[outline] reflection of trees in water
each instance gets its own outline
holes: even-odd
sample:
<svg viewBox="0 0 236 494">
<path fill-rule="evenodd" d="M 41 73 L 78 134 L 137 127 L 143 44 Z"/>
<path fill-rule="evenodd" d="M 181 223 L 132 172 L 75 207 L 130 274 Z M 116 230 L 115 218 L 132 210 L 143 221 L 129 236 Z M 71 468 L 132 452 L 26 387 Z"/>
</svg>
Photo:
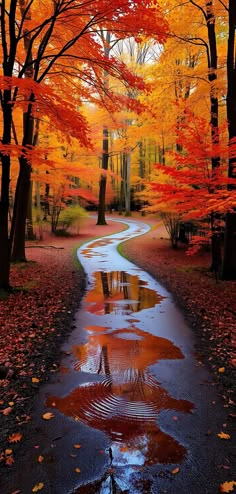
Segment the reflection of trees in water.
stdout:
<svg viewBox="0 0 236 494">
<path fill-rule="evenodd" d="M 120 482 L 116 480 L 116 473 L 106 472 L 102 477 L 102 478 L 92 483 L 87 484 L 83 486 L 81 486 L 75 491 L 75 494 L 129 494 L 132 492 L 128 489 L 124 489 L 124 490 L 120 488 L 118 482 Z M 140 491 L 140 494 L 144 492 Z"/>
<path fill-rule="evenodd" d="M 131 384 L 131 389 L 129 392 L 129 398 L 133 401 L 138 398 L 141 401 L 145 401 L 145 387 L 144 385 L 146 380 L 146 376 L 143 370 L 136 369 L 132 367 L 125 371 L 123 378 L 123 382 L 125 381 Z M 110 392 L 112 388 L 112 375 L 110 371 L 110 367 L 109 362 L 107 347 L 108 346 L 104 345 L 101 350 L 100 357 L 99 366 L 97 374 L 104 374 L 108 379 L 108 385 Z M 120 391 L 118 394 L 122 395 L 122 389 L 125 385 L 122 383 L 119 387 Z"/>
<path fill-rule="evenodd" d="M 158 414 L 164 410 L 172 410 L 190 413 L 194 405 L 188 401 L 171 397 L 150 372 L 149 368 L 160 360 L 165 359 L 175 360 L 184 358 L 181 350 L 168 339 L 154 335 L 131 324 L 128 328 L 111 329 L 100 326 L 88 326 L 88 343 L 73 348 L 74 354 L 79 360 L 77 368 L 87 373 L 100 375 L 104 377 L 102 382 L 91 382 L 83 384 L 64 397 L 50 397 L 47 401 L 48 406 L 56 406 L 64 415 L 77 417 L 88 426 L 106 433 L 113 443 L 117 464 L 123 461 L 120 447 L 124 446 L 127 451 L 126 461 L 132 464 L 136 455 L 143 465 L 151 465 L 155 463 L 175 463 L 180 462 L 185 458 L 186 448 L 173 437 L 160 429 L 157 423 Z M 96 273 L 96 286 L 86 297 L 87 302 L 92 302 L 92 312 L 100 311 L 110 312 L 115 305 L 124 300 L 140 309 L 151 307 L 160 302 L 161 297 L 153 291 L 147 288 L 143 282 L 136 276 L 131 276 L 124 272 Z M 92 492 L 118 494 L 126 491 L 121 490 L 122 483 L 116 481 L 115 476 L 110 472 L 105 474 L 102 479 L 91 486 Z M 86 486 L 87 491 L 80 490 L 81 494 L 90 492 Z M 113 459 L 111 451 L 110 459 Z"/>
<path fill-rule="evenodd" d="M 109 364 L 108 354 L 106 345 L 103 345 L 101 351 L 100 357 L 99 368 L 97 372 L 99 374 L 104 372 L 107 378 L 111 376 Z M 102 370 L 103 368 L 104 370 L 104 371 Z"/>
<path fill-rule="evenodd" d="M 127 359 L 121 362 L 121 372 L 117 372 L 117 366 L 109 355 L 111 348 L 108 344 L 103 344 L 100 348 L 100 361 L 96 372 L 106 376 L 106 381 L 91 383 L 79 387 L 63 398 L 57 397 L 50 397 L 47 401 L 47 406 L 52 406 L 53 402 L 62 413 L 68 416 L 77 416 L 81 421 L 94 428 L 105 432 L 112 441 L 120 441 L 133 451 L 140 451 L 143 457 L 143 464 L 164 463 L 177 463 L 183 460 L 186 452 L 185 448 L 171 436 L 161 430 L 156 422 L 159 413 L 164 410 L 172 410 L 190 413 L 194 405 L 186 400 L 173 398 L 156 380 L 154 376 L 150 375 L 147 367 L 150 361 L 149 351 L 140 351 L 136 365 L 131 368 L 127 367 Z M 159 347 L 160 356 L 164 357 L 166 351 L 168 356 L 171 348 L 173 358 L 183 358 L 181 351 L 168 340 L 151 335 L 147 333 L 146 340 L 149 336 L 153 344 L 153 339 L 159 341 Z M 138 345 L 142 345 L 143 341 L 138 341 Z M 111 334 L 106 336 L 113 338 Z M 121 339 L 118 344 L 122 345 Z M 95 337 L 100 338 L 101 334 Z M 162 341 L 162 351 L 160 349 Z"/>
<path fill-rule="evenodd" d="M 100 479 L 88 484 L 80 486 L 75 492 L 75 494 L 105 494 L 130 494 L 130 491 L 127 485 L 127 488 L 121 488 L 119 484 L 127 484 L 123 479 L 119 480 L 119 475 L 113 468 L 113 454 L 111 446 L 108 451 L 109 455 L 110 463 L 109 467 L 105 473 Z M 142 489 L 139 494 L 146 494 Z M 150 488 L 153 482 L 149 481 Z M 136 493 L 138 492 L 136 489 Z"/>
<path fill-rule="evenodd" d="M 138 276 L 131 275 L 123 271 L 99 272 L 94 273 L 95 281 L 95 285 L 93 289 L 89 291 L 86 297 L 86 302 L 94 304 L 87 309 L 94 313 L 100 313 L 102 309 L 105 314 L 122 311 L 137 312 L 147 308 L 151 308 L 160 303 L 163 297 L 146 286 L 146 282 L 141 281 Z M 123 301 L 128 301 L 125 305 L 118 305 Z"/>
<path fill-rule="evenodd" d="M 83 345 L 73 347 L 73 353 L 78 359 L 80 363 L 77 368 L 85 372 L 98 373 L 107 375 L 104 369 L 104 362 L 109 357 L 109 368 L 114 380 L 123 381 L 123 380 L 130 381 L 137 379 L 136 372 L 144 370 L 153 365 L 162 359 L 183 359 L 184 357 L 180 349 L 166 338 L 156 336 L 140 329 L 134 326 L 107 331 L 106 327 L 102 333 L 102 327 L 93 326 L 89 326 L 89 333 L 87 343 Z M 106 351 L 107 356 L 103 355 Z"/>
</svg>

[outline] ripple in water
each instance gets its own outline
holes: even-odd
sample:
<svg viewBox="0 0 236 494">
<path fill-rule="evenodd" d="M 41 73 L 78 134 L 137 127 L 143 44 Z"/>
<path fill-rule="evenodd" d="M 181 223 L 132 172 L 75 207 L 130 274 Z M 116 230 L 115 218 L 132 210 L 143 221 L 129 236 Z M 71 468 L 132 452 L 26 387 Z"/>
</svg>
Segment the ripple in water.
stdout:
<svg viewBox="0 0 236 494">
<path fill-rule="evenodd" d="M 92 374 L 104 376 L 101 382 L 86 383 L 80 386 L 63 398 L 54 396 L 48 398 L 47 403 L 48 407 L 56 406 L 60 412 L 69 417 L 75 417 L 90 426 L 106 433 L 121 453 L 121 448 L 127 448 L 126 462 L 131 464 L 138 454 L 140 464 L 149 465 L 156 463 L 178 463 L 182 461 L 186 453 L 185 448 L 173 437 L 160 429 L 157 423 L 159 413 L 164 410 L 172 410 L 185 413 L 190 413 L 194 406 L 189 401 L 172 397 L 160 384 L 150 372 L 149 367 L 161 359 L 182 359 L 183 355 L 180 349 L 167 339 L 153 335 L 132 326 L 128 329 L 137 340 L 129 339 L 124 341 L 128 328 L 114 330 L 105 327 L 103 333 L 95 327 L 93 334 L 91 325 L 89 327 L 88 341 L 85 345 L 73 347 L 74 354 L 78 359 L 79 370 Z"/>
</svg>

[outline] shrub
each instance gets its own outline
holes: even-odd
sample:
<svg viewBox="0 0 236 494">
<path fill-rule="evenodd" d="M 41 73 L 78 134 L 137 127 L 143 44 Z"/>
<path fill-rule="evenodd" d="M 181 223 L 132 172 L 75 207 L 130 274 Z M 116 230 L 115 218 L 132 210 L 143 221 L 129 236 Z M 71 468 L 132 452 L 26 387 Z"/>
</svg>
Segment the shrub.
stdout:
<svg viewBox="0 0 236 494">
<path fill-rule="evenodd" d="M 86 210 L 79 205 L 75 205 L 71 206 L 68 206 L 61 210 L 57 225 L 57 229 L 61 233 L 62 231 L 66 232 L 70 227 L 77 227 L 77 232 L 79 232 L 79 228 L 81 224 L 81 221 L 87 217 L 88 217 L 88 214 Z"/>
</svg>

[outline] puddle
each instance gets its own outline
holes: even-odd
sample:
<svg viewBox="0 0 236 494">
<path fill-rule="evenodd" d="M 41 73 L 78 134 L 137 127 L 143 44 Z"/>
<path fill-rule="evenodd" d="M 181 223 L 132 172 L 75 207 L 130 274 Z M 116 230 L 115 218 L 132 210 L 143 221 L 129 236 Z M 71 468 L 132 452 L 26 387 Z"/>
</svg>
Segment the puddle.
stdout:
<svg viewBox="0 0 236 494">
<path fill-rule="evenodd" d="M 126 314 L 130 315 L 139 312 L 144 321 L 146 311 L 160 305 L 165 297 L 149 287 L 147 281 L 141 279 L 137 274 L 133 275 L 125 271 L 95 271 L 93 275 L 93 282 L 84 299 L 85 312 L 96 318 L 99 324 L 90 324 L 83 327 L 86 343 L 73 346 L 72 351 L 75 359 L 73 362 L 74 370 L 82 374 L 90 376 L 89 382 L 83 382 L 65 396 L 52 395 L 46 401 L 46 407 L 57 409 L 64 415 L 87 425 L 106 434 L 110 441 L 110 451 L 113 466 L 141 466 L 182 462 L 186 455 L 186 448 L 175 437 L 163 430 L 158 424 L 159 414 L 164 411 L 191 413 L 194 407 L 190 401 L 173 397 L 159 382 L 156 375 L 150 369 L 161 360 L 183 360 L 184 356 L 180 348 L 167 338 L 159 336 L 137 326 L 140 320 L 133 317 L 125 318 Z M 106 317 L 111 314 L 114 322 L 112 326 L 106 325 Z M 125 327 L 114 328 L 113 326 L 121 322 L 126 323 Z M 81 252 L 87 257 L 86 250 Z M 105 245 L 102 241 L 98 245 Z"/>
<path fill-rule="evenodd" d="M 153 290 L 147 287 L 147 283 L 141 280 L 138 275 L 131 275 L 123 271 L 114 271 L 108 272 L 98 271 L 93 274 L 95 282 L 94 287 L 87 294 L 85 298 L 86 306 L 86 310 L 96 314 L 111 314 L 111 313 L 127 315 L 153 307 L 161 302 L 165 298 Z"/>
</svg>

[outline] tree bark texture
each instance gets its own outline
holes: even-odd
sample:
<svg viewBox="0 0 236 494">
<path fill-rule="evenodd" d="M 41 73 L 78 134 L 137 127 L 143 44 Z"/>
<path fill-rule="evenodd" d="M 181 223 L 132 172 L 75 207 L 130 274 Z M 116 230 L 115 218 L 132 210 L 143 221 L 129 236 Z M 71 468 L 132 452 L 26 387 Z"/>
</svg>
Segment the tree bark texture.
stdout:
<svg viewBox="0 0 236 494">
<path fill-rule="evenodd" d="M 98 212 L 97 225 L 106 225 L 105 211 L 106 205 L 106 186 L 107 178 L 105 174 L 102 174 L 100 178 L 99 197 Z M 108 154 L 108 129 L 104 127 L 103 132 L 103 140 L 102 161 L 102 168 L 105 170 L 109 169 L 108 168 L 109 155 Z"/>
<path fill-rule="evenodd" d="M 2 169 L 1 186 L 0 209 L 0 289 L 7 290 L 10 288 L 10 252 L 9 243 L 8 224 L 9 202 L 10 169 L 10 154 L 1 154 L 1 163 Z M 11 140 L 12 109 L 10 104 L 11 98 L 11 90 L 4 90 L 4 100 L 2 105 L 3 115 L 3 135 L 2 144 L 10 144 Z"/>
<path fill-rule="evenodd" d="M 236 131 L 236 59 L 235 48 L 236 12 L 236 4 L 235 0 L 229 0 L 229 28 L 228 41 L 227 64 L 227 113 L 228 125 L 229 147 L 229 154 L 232 143 L 235 147 Z M 224 256 L 222 278 L 228 280 L 236 280 L 236 212 L 231 212 L 226 215 L 224 250 Z M 235 157 L 231 156 L 229 157 L 228 178 L 236 178 L 236 161 Z M 233 186 L 229 186 L 229 190 L 233 188 Z"/>
</svg>

